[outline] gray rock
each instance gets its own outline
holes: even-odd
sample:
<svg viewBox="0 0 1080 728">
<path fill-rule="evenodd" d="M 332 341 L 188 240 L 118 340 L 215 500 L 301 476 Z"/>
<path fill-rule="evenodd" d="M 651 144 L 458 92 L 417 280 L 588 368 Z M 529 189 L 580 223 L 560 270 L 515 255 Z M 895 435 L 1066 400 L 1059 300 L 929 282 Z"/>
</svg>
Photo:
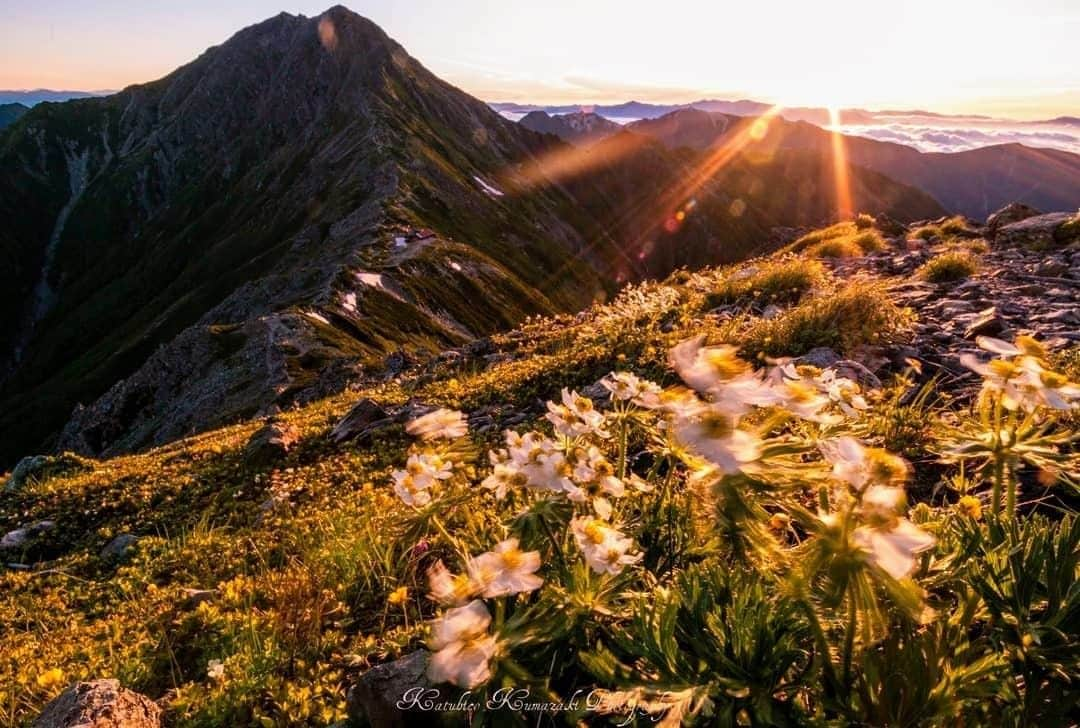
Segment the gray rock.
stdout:
<svg viewBox="0 0 1080 728">
<path fill-rule="evenodd" d="M 811 350 L 804 355 L 795 360 L 797 364 L 809 365 L 824 369 L 829 368 L 841 360 L 840 355 L 830 348 L 824 347 L 818 347 Z"/>
<path fill-rule="evenodd" d="M 1047 247 L 1062 244 L 1060 230 L 1065 223 L 1072 221 L 1076 217 L 1074 213 L 1057 212 L 1030 217 L 1020 221 L 1005 225 L 996 231 L 995 242 L 1002 244 Z"/>
<path fill-rule="evenodd" d="M 56 456 L 38 455 L 24 457 L 17 463 L 10 476 L 5 483 L 4 490 L 10 492 L 18 490 L 22 488 L 32 481 L 43 481 L 48 479 L 93 470 L 94 462 L 70 452 L 66 452 Z"/>
<path fill-rule="evenodd" d="M 457 724 L 453 716 L 399 707 L 400 703 L 409 691 L 440 690 L 436 701 L 451 697 L 448 689 L 434 687 L 427 678 L 426 671 L 430 653 L 422 648 L 393 662 L 377 666 L 361 674 L 347 694 L 347 712 L 354 725 L 382 728 L 409 728 L 413 726 L 443 726 Z"/>
<path fill-rule="evenodd" d="M 130 554 L 131 550 L 138 541 L 138 537 L 131 534 L 124 533 L 117 536 L 110 541 L 99 553 L 100 558 L 107 561 L 120 561 L 126 558 Z"/>
<path fill-rule="evenodd" d="M 990 215 L 987 220 L 988 233 L 992 236 L 1003 226 L 1042 214 L 1040 211 L 1023 203 L 1013 202 Z"/>
<path fill-rule="evenodd" d="M 384 422 L 388 424 L 392 423 L 389 413 L 374 401 L 367 397 L 358 401 L 334 427 L 330 435 L 335 442 L 340 443 L 350 440 L 356 439 L 377 423 Z"/>
<path fill-rule="evenodd" d="M 161 709 L 147 697 L 121 687 L 118 680 L 107 679 L 73 684 L 45 706 L 40 716 L 32 723 L 32 728 L 158 728 L 161 724 Z"/>
<path fill-rule="evenodd" d="M 964 338 L 971 340 L 978 336 L 993 336 L 1000 333 L 1006 329 L 1007 323 L 998 315 L 995 307 L 991 307 L 980 312 L 971 322 L 964 331 Z"/>
<path fill-rule="evenodd" d="M 300 440 L 299 430 L 294 426 L 272 418 L 265 426 L 254 433 L 249 440 L 245 448 L 245 462 L 251 467 L 264 467 L 281 458 Z"/>
<path fill-rule="evenodd" d="M 18 528 L 5 534 L 0 540 L 0 550 L 13 550 L 22 548 L 30 543 L 32 539 L 53 529 L 57 526 L 53 520 L 42 520 L 29 525 Z"/>
<path fill-rule="evenodd" d="M 836 362 L 832 367 L 836 371 L 839 376 L 845 377 L 855 382 L 865 389 L 879 389 L 882 385 L 880 379 L 868 368 L 859 362 L 849 359 L 845 359 Z"/>
<path fill-rule="evenodd" d="M 779 316 L 783 313 L 783 309 L 775 304 L 771 304 L 766 307 L 762 313 L 761 317 L 766 320 L 775 318 Z"/>
</svg>

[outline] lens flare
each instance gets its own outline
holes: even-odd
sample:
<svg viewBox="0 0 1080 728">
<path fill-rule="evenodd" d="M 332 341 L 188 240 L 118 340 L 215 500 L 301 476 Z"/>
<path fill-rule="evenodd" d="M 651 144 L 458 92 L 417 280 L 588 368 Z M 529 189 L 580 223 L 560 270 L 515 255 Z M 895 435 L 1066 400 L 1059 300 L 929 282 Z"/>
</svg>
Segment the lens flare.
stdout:
<svg viewBox="0 0 1080 728">
<path fill-rule="evenodd" d="M 835 188 L 835 198 L 838 216 L 842 219 L 850 218 L 854 215 L 845 140 L 840 128 L 840 118 L 839 109 L 830 106 L 829 110 L 834 184 Z"/>
</svg>

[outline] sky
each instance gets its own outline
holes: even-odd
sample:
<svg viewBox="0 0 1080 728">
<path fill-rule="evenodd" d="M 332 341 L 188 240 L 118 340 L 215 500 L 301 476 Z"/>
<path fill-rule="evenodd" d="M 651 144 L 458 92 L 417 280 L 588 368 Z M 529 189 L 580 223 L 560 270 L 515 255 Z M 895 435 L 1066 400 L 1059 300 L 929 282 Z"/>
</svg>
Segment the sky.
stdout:
<svg viewBox="0 0 1080 728">
<path fill-rule="evenodd" d="M 631 100 L 671 103 L 706 98 L 746 98 L 788 105 L 923 109 L 946 113 L 970 113 L 1030 119 L 1080 113 L 1080 0 L 779 0 L 635 2 L 631 0 L 353 0 L 346 5 L 376 22 L 433 72 L 484 100 L 544 103 L 603 103 Z M 158 78 L 244 27 L 282 11 L 316 16 L 332 3 L 279 0 L 195 0 L 169 4 L 127 0 L 4 0 L 0 12 L 0 89 L 113 89 Z"/>
</svg>

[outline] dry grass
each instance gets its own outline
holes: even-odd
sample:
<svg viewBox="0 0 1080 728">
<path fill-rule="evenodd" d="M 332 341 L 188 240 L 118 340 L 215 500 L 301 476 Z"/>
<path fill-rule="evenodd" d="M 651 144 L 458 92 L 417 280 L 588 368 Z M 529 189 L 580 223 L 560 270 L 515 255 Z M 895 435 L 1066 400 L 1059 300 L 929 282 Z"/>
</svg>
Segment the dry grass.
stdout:
<svg viewBox="0 0 1080 728">
<path fill-rule="evenodd" d="M 972 275 L 978 270 L 979 264 L 977 257 L 971 253 L 960 250 L 952 250 L 938 255 L 927 262 L 919 269 L 918 274 L 921 278 L 933 283 L 951 282 L 966 279 Z"/>
</svg>

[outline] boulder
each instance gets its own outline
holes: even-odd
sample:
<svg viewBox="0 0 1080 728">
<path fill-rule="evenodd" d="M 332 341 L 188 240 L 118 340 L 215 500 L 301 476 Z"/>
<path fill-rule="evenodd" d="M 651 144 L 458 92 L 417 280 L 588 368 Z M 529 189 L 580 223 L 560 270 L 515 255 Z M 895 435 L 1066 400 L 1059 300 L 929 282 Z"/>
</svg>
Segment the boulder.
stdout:
<svg viewBox="0 0 1080 728">
<path fill-rule="evenodd" d="M 132 549 L 139 539 L 134 535 L 125 533 L 117 536 L 110 541 L 99 553 L 99 557 L 106 561 L 121 561 L 127 557 Z"/>
<path fill-rule="evenodd" d="M 988 217 L 986 222 L 988 235 L 995 236 L 999 229 L 1006 225 L 1021 221 L 1042 214 L 1040 211 L 1023 203 L 1013 202 L 1000 209 Z"/>
<path fill-rule="evenodd" d="M 24 457 L 17 463 L 10 476 L 5 483 L 4 490 L 9 492 L 19 490 L 32 481 L 43 481 L 51 478 L 91 471 L 94 467 L 93 461 L 70 452 L 65 452 L 57 456 L 39 455 Z"/>
<path fill-rule="evenodd" d="M 373 400 L 365 397 L 357 402 L 335 426 L 331 432 L 331 438 L 338 443 L 356 439 L 377 423 L 387 421 L 390 416 L 388 412 Z"/>
<path fill-rule="evenodd" d="M 7 550 L 12 551 L 23 548 L 29 545 L 39 536 L 55 528 L 57 524 L 51 520 L 42 520 L 6 533 L 0 540 L 0 550 Z"/>
<path fill-rule="evenodd" d="M 996 244 L 1047 247 L 1066 244 L 1080 233 L 1080 226 L 1075 223 L 1075 213 L 1057 212 L 1025 218 L 1020 221 L 1004 225 L 996 231 L 994 238 Z"/>
<path fill-rule="evenodd" d="M 245 462 L 251 467 L 257 468 L 264 467 L 281 458 L 300 440 L 299 430 L 294 426 L 276 419 L 270 419 L 267 424 L 252 435 L 245 448 Z"/>
<path fill-rule="evenodd" d="M 905 225 L 885 213 L 881 213 L 874 218 L 874 226 L 884 235 L 888 237 L 900 237 L 906 235 L 907 229 Z"/>
<path fill-rule="evenodd" d="M 147 697 L 121 687 L 117 679 L 106 679 L 77 683 L 69 687 L 47 705 L 39 716 L 32 724 L 32 728 L 157 728 L 161 726 L 161 709 Z"/>
<path fill-rule="evenodd" d="M 822 347 L 816 347 L 794 361 L 796 364 L 813 366 L 822 369 L 826 369 L 832 366 L 842 359 L 832 348 Z"/>
<path fill-rule="evenodd" d="M 452 701 L 451 688 L 433 686 L 427 678 L 426 671 L 430 653 L 426 650 L 421 649 L 392 662 L 376 666 L 362 674 L 347 692 L 347 712 L 353 725 L 381 728 L 404 728 L 434 726 L 448 726 L 461 724 L 466 716 L 427 711 L 408 705 L 422 694 L 435 702 Z"/>
<path fill-rule="evenodd" d="M 1003 332 L 1007 328 L 1007 323 L 998 315 L 995 307 L 990 307 L 980 312 L 965 329 L 964 338 L 971 340 L 979 336 L 994 336 Z"/>
</svg>

